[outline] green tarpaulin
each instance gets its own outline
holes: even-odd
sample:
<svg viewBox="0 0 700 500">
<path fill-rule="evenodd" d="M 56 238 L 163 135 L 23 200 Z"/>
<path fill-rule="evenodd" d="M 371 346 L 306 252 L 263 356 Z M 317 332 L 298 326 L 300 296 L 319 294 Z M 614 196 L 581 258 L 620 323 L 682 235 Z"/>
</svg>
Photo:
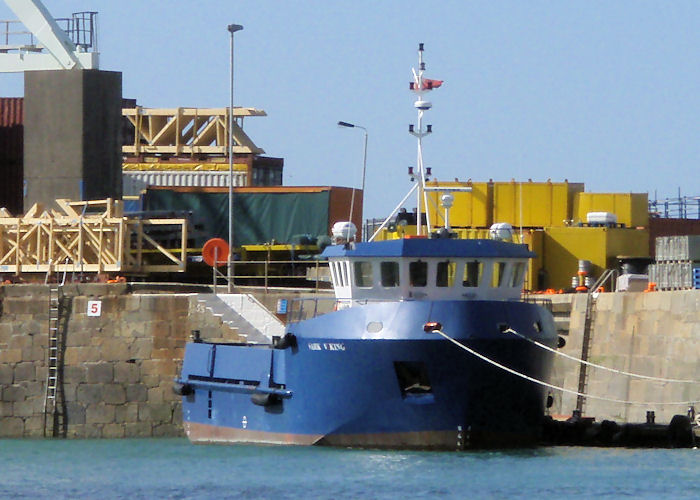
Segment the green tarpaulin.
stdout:
<svg viewBox="0 0 700 500">
<path fill-rule="evenodd" d="M 330 191 L 316 192 L 288 193 L 234 193 L 234 246 L 240 246 L 246 244 L 260 244 L 274 241 L 278 243 L 292 243 L 292 236 L 306 234 L 314 237 L 328 234 Z M 148 190 L 143 196 L 143 209 L 147 211 L 187 211 L 192 213 L 194 246 L 202 246 L 205 241 L 214 237 L 228 239 L 228 193 L 182 192 L 160 189 Z"/>
</svg>

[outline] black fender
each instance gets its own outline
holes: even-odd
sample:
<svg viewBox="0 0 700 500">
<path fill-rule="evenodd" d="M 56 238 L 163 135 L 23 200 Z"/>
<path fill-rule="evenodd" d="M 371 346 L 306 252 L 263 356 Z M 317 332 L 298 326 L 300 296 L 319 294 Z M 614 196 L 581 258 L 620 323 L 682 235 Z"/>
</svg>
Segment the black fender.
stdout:
<svg viewBox="0 0 700 500">
<path fill-rule="evenodd" d="M 182 396 L 186 396 L 190 395 L 194 393 L 194 388 L 190 384 L 178 382 L 174 382 L 173 387 L 173 392 L 178 395 Z"/>
</svg>

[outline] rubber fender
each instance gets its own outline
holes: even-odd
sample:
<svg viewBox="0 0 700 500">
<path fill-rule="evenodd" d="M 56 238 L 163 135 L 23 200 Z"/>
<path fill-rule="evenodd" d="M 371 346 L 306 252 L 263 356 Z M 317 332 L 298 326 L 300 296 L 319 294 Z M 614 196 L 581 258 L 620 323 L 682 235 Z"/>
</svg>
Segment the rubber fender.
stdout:
<svg viewBox="0 0 700 500">
<path fill-rule="evenodd" d="M 614 436 L 620 431 L 620 426 L 616 422 L 609 420 L 603 420 L 600 425 L 598 431 L 597 438 L 600 443 L 604 445 L 612 445 Z"/>
<path fill-rule="evenodd" d="M 193 394 L 194 390 L 192 386 L 186 383 L 175 382 L 173 385 L 173 392 L 178 395 L 183 396 L 187 396 Z"/>
<path fill-rule="evenodd" d="M 694 435 L 690 419 L 685 415 L 674 415 L 671 420 L 667 429 L 669 441 L 669 444 L 674 447 L 683 448 L 690 448 L 694 446 Z"/>
<path fill-rule="evenodd" d="M 285 349 L 289 347 L 296 347 L 297 345 L 296 336 L 291 333 L 287 333 L 279 339 L 275 345 L 275 349 Z"/>
<path fill-rule="evenodd" d="M 281 401 L 277 395 L 268 393 L 253 393 L 251 396 L 251 402 L 258 406 L 263 406 L 265 407 L 277 404 Z"/>
</svg>

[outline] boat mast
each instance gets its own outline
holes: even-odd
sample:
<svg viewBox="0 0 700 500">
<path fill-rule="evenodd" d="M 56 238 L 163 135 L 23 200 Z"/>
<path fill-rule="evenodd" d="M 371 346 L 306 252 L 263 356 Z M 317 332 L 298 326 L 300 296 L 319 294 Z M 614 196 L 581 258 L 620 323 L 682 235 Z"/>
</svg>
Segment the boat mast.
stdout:
<svg viewBox="0 0 700 500">
<path fill-rule="evenodd" d="M 432 132 L 432 126 L 428 125 L 423 130 L 423 113 L 432 107 L 432 103 L 423 99 L 423 94 L 432 90 L 435 81 L 422 78 L 425 70 L 425 63 L 423 59 L 424 44 L 419 42 L 418 55 L 418 69 L 413 68 L 413 73 L 414 81 L 410 83 L 410 88 L 416 95 L 416 100 L 414 106 L 418 111 L 418 125 L 416 130 L 413 124 L 409 125 L 409 133 L 417 138 L 417 173 L 418 177 L 416 226 L 418 235 L 423 234 L 421 216 L 423 206 L 426 213 L 426 218 L 427 234 L 431 231 L 426 192 L 425 187 L 425 183 L 430 174 L 429 169 L 424 168 L 422 152 L 422 138 Z"/>
</svg>

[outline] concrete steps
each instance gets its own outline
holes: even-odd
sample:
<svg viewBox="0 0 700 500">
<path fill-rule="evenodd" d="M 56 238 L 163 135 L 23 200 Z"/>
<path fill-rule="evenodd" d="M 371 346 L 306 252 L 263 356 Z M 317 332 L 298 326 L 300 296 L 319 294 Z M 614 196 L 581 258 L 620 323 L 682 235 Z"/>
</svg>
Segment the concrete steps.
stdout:
<svg viewBox="0 0 700 500">
<path fill-rule="evenodd" d="M 237 330 L 239 335 L 245 338 L 247 342 L 251 343 L 270 344 L 273 336 L 284 336 L 285 327 L 283 323 L 250 294 L 198 294 L 197 301 L 229 327 Z"/>
</svg>

